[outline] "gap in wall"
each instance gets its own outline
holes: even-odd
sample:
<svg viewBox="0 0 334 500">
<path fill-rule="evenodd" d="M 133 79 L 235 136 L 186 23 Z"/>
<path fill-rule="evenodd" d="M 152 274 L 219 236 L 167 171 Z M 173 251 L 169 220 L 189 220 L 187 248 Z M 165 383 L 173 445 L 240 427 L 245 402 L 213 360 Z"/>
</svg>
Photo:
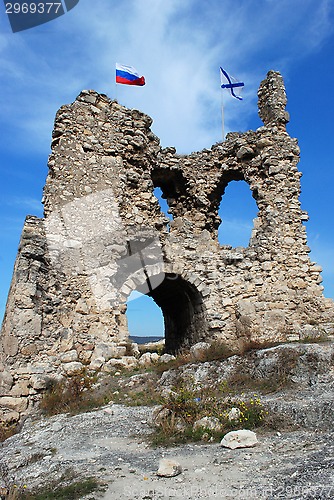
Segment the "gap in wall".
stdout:
<svg viewBox="0 0 334 500">
<path fill-rule="evenodd" d="M 256 202 L 252 195 L 250 188 L 246 181 L 232 181 L 226 186 L 225 191 L 219 206 L 218 213 L 222 221 L 218 229 L 218 240 L 221 245 L 230 245 L 233 247 L 248 247 L 253 227 L 253 219 L 257 217 L 258 209 Z"/>
<path fill-rule="evenodd" d="M 154 340 L 164 338 L 164 321 L 161 309 L 154 301 L 152 298 L 135 290 L 130 293 L 127 303 L 127 319 L 130 338 L 135 337 L 134 341 L 138 343 L 143 343 Z"/>
</svg>

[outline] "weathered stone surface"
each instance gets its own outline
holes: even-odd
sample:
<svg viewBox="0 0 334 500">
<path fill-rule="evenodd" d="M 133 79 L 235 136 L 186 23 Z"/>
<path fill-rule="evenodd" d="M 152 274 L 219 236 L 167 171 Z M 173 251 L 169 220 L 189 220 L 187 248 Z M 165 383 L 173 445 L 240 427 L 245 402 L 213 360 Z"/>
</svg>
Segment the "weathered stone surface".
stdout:
<svg viewBox="0 0 334 500">
<path fill-rule="evenodd" d="M 27 380 L 21 380 L 14 385 L 11 390 L 10 395 L 16 397 L 25 396 L 29 395 L 30 390 L 29 387 L 29 381 Z"/>
<path fill-rule="evenodd" d="M 139 359 L 139 364 L 142 366 L 148 366 L 150 365 L 158 362 L 160 357 L 157 353 L 152 353 L 148 352 L 143 354 L 142 355 Z"/>
<path fill-rule="evenodd" d="M 200 342 L 193 345 L 190 349 L 190 353 L 194 360 L 203 360 L 207 352 L 210 348 L 210 344 L 206 342 Z"/>
<path fill-rule="evenodd" d="M 160 427 L 171 414 L 172 413 L 170 409 L 162 406 L 158 406 L 153 410 L 152 417 L 152 424 Z"/>
<path fill-rule="evenodd" d="M 169 363 L 169 362 L 174 360 L 177 358 L 174 356 L 166 353 L 161 356 L 160 355 L 159 362 L 162 363 Z"/>
<path fill-rule="evenodd" d="M 18 422 L 20 418 L 20 413 L 16 411 L 10 411 L 6 412 L 1 415 L 0 422 L 5 424 L 12 424 Z"/>
<path fill-rule="evenodd" d="M 60 360 L 64 363 L 66 363 L 76 361 L 78 360 L 78 354 L 76 350 L 70 350 L 72 351 L 68 351 L 63 354 L 60 355 Z"/>
<path fill-rule="evenodd" d="M 117 369 L 123 368 L 128 369 L 134 368 L 138 365 L 138 361 L 135 357 L 131 356 L 124 356 L 121 358 L 113 358 L 106 362 L 104 366 L 104 371 L 109 372 L 113 372 Z"/>
<path fill-rule="evenodd" d="M 241 412 L 239 408 L 236 408 L 234 407 L 229 411 L 228 416 L 229 421 L 238 420 L 240 417 Z"/>
<path fill-rule="evenodd" d="M 301 428 L 297 431 L 283 431 L 280 436 L 275 432 L 265 432 L 256 448 L 229 450 L 213 444 L 197 445 L 193 443 L 165 450 L 165 457 L 182 464 L 184 474 L 174 478 L 163 478 L 155 475 L 161 455 L 161 448 L 143 446 L 143 437 L 151 432 L 150 422 L 152 407 L 126 407 L 118 405 L 109 405 L 99 410 L 78 415 L 59 415 L 39 420 L 27 419 L 20 433 L 2 443 L 0 458 L 0 487 L 6 485 L 27 485 L 30 492 L 47 488 L 53 483 L 59 487 L 68 486 L 68 470 L 75 471 L 75 481 L 96 477 L 99 481 L 108 483 L 109 489 L 104 495 L 91 493 L 88 497 L 103 497 L 108 500 L 149 496 L 192 500 L 201 498 L 212 499 L 224 499 L 228 497 L 261 498 L 275 499 L 282 495 L 292 500 L 316 492 L 318 498 L 332 498 L 331 489 L 333 484 L 334 448 L 332 425 L 326 431 L 315 433 L 311 427 Z M 288 403 L 294 406 L 294 397 Z"/>
<path fill-rule="evenodd" d="M 232 431 L 226 434 L 221 441 L 221 445 L 230 449 L 243 448 L 251 447 L 255 446 L 258 442 L 255 432 L 245 429 L 241 429 L 243 430 Z"/>
<path fill-rule="evenodd" d="M 18 338 L 13 335 L 4 335 L 3 340 L 3 348 L 5 355 L 10 356 L 15 356 L 18 352 Z"/>
<path fill-rule="evenodd" d="M 126 347 L 124 346 L 114 344 L 110 345 L 104 344 L 100 344 L 96 346 L 93 352 L 93 359 L 96 358 L 104 358 L 105 362 L 112 358 L 121 358 L 121 357 L 126 355 Z"/>
<path fill-rule="evenodd" d="M 322 344 L 311 343 L 307 344 L 285 344 L 270 348 L 252 351 L 241 356 L 233 356 L 223 361 L 186 365 L 164 373 L 157 385 L 157 390 L 164 394 L 169 394 L 175 386 L 176 381 L 183 386 L 187 386 L 190 379 L 193 385 L 206 389 L 211 389 L 213 379 L 220 388 L 222 384 L 229 386 L 238 380 L 246 379 L 258 387 L 263 384 L 274 391 L 281 387 L 292 387 L 295 391 L 293 395 L 294 405 L 286 394 L 280 395 L 276 392 L 267 397 L 267 403 L 270 407 L 270 412 L 283 416 L 288 421 L 296 425 L 314 429 L 328 428 L 333 426 L 334 390 L 334 341 L 329 341 Z"/>
<path fill-rule="evenodd" d="M 32 375 L 30 379 L 30 384 L 34 390 L 41 390 L 46 389 L 47 386 L 50 379 L 49 378 L 49 377 L 41 375 Z"/>
<path fill-rule="evenodd" d="M 62 366 L 62 368 L 67 375 L 72 376 L 70 375 L 75 375 L 83 372 L 84 366 L 79 362 L 67 362 L 69 363 L 64 363 Z"/>
<path fill-rule="evenodd" d="M 207 429 L 211 431 L 218 432 L 220 431 L 222 427 L 220 422 L 218 418 L 214 417 L 203 417 L 195 422 L 193 426 L 194 430 L 201 429 Z"/>
<path fill-rule="evenodd" d="M 178 475 L 182 473 L 182 468 L 180 464 L 176 461 L 172 459 L 170 459 L 164 458 L 159 461 L 159 468 L 157 472 L 157 475 L 163 477 L 173 477 Z"/>
<path fill-rule="evenodd" d="M 26 410 L 28 405 L 28 401 L 27 398 L 13 397 L 8 397 L 0 397 L 0 409 L 5 408 L 19 413 L 24 411 Z"/>
<path fill-rule="evenodd" d="M 101 357 L 102 358 L 96 358 L 92 359 L 92 360 L 89 365 L 89 368 L 94 371 L 97 370 L 99 370 L 105 362 L 106 361 L 105 358 Z"/>
<path fill-rule="evenodd" d="M 8 395 L 9 392 L 13 384 L 13 378 L 11 374 L 7 371 L 4 371 L 0 372 L 0 396 L 7 395 Z"/>
</svg>

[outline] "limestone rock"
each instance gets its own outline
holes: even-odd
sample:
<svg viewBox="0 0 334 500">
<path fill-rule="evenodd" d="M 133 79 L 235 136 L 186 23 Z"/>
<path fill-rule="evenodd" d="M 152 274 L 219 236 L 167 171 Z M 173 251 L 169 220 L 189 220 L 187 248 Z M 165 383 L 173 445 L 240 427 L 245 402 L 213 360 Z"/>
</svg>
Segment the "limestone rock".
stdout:
<svg viewBox="0 0 334 500">
<path fill-rule="evenodd" d="M 6 355 L 11 356 L 15 356 L 18 352 L 18 338 L 13 335 L 5 335 L 3 338 L 3 348 Z"/>
<path fill-rule="evenodd" d="M 190 353 L 194 360 L 200 360 L 204 359 L 207 352 L 210 348 L 210 344 L 206 342 L 200 342 L 193 345 L 190 349 Z"/>
<path fill-rule="evenodd" d="M 96 358 L 102 358 L 106 361 L 107 361 L 112 358 L 120 358 L 126 355 L 126 347 L 121 345 L 118 345 L 114 343 L 110 344 L 100 344 L 96 345 L 94 350 L 93 353 L 93 359 Z"/>
<path fill-rule="evenodd" d="M 30 385 L 28 380 L 21 380 L 14 384 L 11 390 L 10 395 L 16 397 L 25 396 L 29 395 L 30 389 L 29 390 L 29 385 Z"/>
<path fill-rule="evenodd" d="M 148 366 L 155 363 L 159 360 L 160 356 L 156 353 L 152 353 L 148 352 L 143 354 L 142 355 L 139 359 L 139 364 L 142 366 Z"/>
<path fill-rule="evenodd" d="M 228 416 L 229 421 L 238 420 L 240 417 L 241 412 L 239 408 L 236 408 L 234 407 L 229 411 Z"/>
<path fill-rule="evenodd" d="M 4 407 L 3 408 L 11 410 L 19 413 L 24 411 L 27 409 L 28 403 L 28 399 L 23 397 L 0 397 L 0 408 Z"/>
<path fill-rule="evenodd" d="M 105 359 L 102 357 L 98 357 L 93 359 L 92 359 L 89 365 L 89 369 L 95 371 L 100 369 L 105 363 Z"/>
<path fill-rule="evenodd" d="M 35 374 L 37 375 L 32 375 L 30 379 L 30 385 L 36 390 L 41 390 L 46 389 L 49 381 L 50 380 L 49 377 L 42 375 L 41 375 Z"/>
<path fill-rule="evenodd" d="M 217 432 L 221 431 L 222 427 L 222 426 L 218 418 L 214 417 L 210 417 L 206 416 L 198 420 L 194 423 L 193 428 L 194 430 L 201 429 L 207 429 L 211 431 Z"/>
<path fill-rule="evenodd" d="M 172 459 L 170 459 L 164 458 L 159 461 L 159 468 L 157 472 L 157 475 L 163 477 L 173 477 L 178 475 L 182 473 L 182 468 L 180 464 L 176 461 Z"/>
<path fill-rule="evenodd" d="M 66 374 L 70 376 L 79 374 L 83 372 L 84 366 L 79 362 L 71 362 L 67 363 L 62 364 L 62 368 Z"/>
<path fill-rule="evenodd" d="M 68 363 L 70 362 L 77 361 L 78 359 L 78 354 L 76 350 L 71 350 L 66 352 L 60 356 L 60 360 L 64 363 Z"/>
<path fill-rule="evenodd" d="M 169 416 L 170 418 L 171 413 L 172 413 L 170 409 L 162 406 L 157 406 L 159 407 L 155 408 L 152 414 L 152 424 L 158 426 L 158 427 L 162 425 Z"/>
<path fill-rule="evenodd" d="M 124 356 L 121 358 L 113 358 L 104 364 L 103 369 L 104 371 L 109 372 L 109 373 L 121 368 L 126 369 L 130 369 L 136 367 L 138 364 L 138 360 L 133 356 Z"/>
<path fill-rule="evenodd" d="M 253 447 L 258 443 L 257 438 L 255 432 L 245 429 L 241 429 L 243 430 L 232 431 L 226 434 L 221 441 L 221 445 L 228 448 L 232 449 L 241 448 Z"/>
<path fill-rule="evenodd" d="M 5 412 L 0 415 L 0 426 L 2 422 L 3 423 L 6 425 L 9 425 L 18 422 L 20 418 L 20 413 L 16 411 L 7 411 L 9 412 Z"/>
<path fill-rule="evenodd" d="M 152 416 L 152 424 L 158 427 L 163 427 L 170 424 L 172 422 L 175 430 L 181 433 L 185 431 L 187 426 L 183 418 L 179 416 L 174 412 L 168 408 L 162 407 L 160 406 L 154 410 Z"/>
<path fill-rule="evenodd" d="M 140 352 L 138 344 L 134 342 L 132 342 L 128 347 L 129 355 L 133 356 L 137 358 L 141 357 L 140 356 Z M 125 351 L 123 354 L 121 355 L 125 355 L 125 353 L 126 351 L 127 352 L 127 348 L 125 346 Z M 124 347 L 123 348 L 124 350 Z"/>
<path fill-rule="evenodd" d="M 160 355 L 159 362 L 162 363 L 168 363 L 176 359 L 177 358 L 173 355 L 166 353 L 161 356 Z"/>
<path fill-rule="evenodd" d="M 0 372 L 0 396 L 7 395 L 8 395 L 9 392 L 13 384 L 13 378 L 9 372 L 7 371 L 4 371 Z"/>
</svg>

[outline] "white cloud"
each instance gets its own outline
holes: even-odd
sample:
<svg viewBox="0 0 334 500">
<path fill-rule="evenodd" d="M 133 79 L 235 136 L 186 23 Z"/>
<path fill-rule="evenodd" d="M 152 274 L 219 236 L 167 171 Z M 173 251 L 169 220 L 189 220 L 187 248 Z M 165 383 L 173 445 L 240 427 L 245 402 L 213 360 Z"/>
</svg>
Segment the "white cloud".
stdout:
<svg viewBox="0 0 334 500">
<path fill-rule="evenodd" d="M 35 213 L 35 212 L 40 213 L 43 211 L 43 206 L 41 202 L 41 200 L 39 200 L 29 197 L 14 196 L 2 201 L 2 203 L 10 207 L 18 207 L 25 210 L 29 210 Z"/>
</svg>

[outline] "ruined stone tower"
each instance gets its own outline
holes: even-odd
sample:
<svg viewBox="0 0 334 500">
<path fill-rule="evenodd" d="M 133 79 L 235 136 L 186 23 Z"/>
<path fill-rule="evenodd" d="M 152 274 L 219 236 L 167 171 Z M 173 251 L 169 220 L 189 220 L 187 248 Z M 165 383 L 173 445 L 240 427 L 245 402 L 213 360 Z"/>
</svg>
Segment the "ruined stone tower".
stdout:
<svg viewBox="0 0 334 500">
<path fill-rule="evenodd" d="M 246 341 L 284 340 L 307 324 L 321 324 L 333 318 L 333 302 L 322 295 L 320 267 L 310 261 L 304 224 L 308 217 L 300 205 L 299 147 L 286 131 L 288 118 L 284 85 L 281 75 L 271 70 L 259 88 L 259 113 L 264 125 L 256 131 L 228 134 L 226 141 L 201 152 L 179 157 L 173 148 L 161 149 L 157 138 L 150 129 L 152 119 L 137 110 L 130 110 L 93 91 L 83 91 L 73 103 L 62 107 L 56 116 L 48 174 L 44 194 L 45 218 L 27 217 L 21 239 L 1 334 L 0 384 L 0 404 L 5 410 L 26 411 L 27 398 L 45 387 L 45 379 L 55 374 L 71 374 L 85 366 L 102 369 L 113 359 L 125 353 L 124 342 L 128 340 L 125 303 L 133 289 L 149 294 L 161 308 L 164 316 L 166 351 L 173 352 L 202 340 L 219 339 L 235 347 Z M 245 180 L 248 184 L 259 208 L 248 248 L 221 246 L 216 238 L 219 224 L 218 208 L 226 187 L 232 180 Z M 155 187 L 160 187 L 173 217 L 172 222 L 162 213 L 153 191 Z"/>
</svg>

